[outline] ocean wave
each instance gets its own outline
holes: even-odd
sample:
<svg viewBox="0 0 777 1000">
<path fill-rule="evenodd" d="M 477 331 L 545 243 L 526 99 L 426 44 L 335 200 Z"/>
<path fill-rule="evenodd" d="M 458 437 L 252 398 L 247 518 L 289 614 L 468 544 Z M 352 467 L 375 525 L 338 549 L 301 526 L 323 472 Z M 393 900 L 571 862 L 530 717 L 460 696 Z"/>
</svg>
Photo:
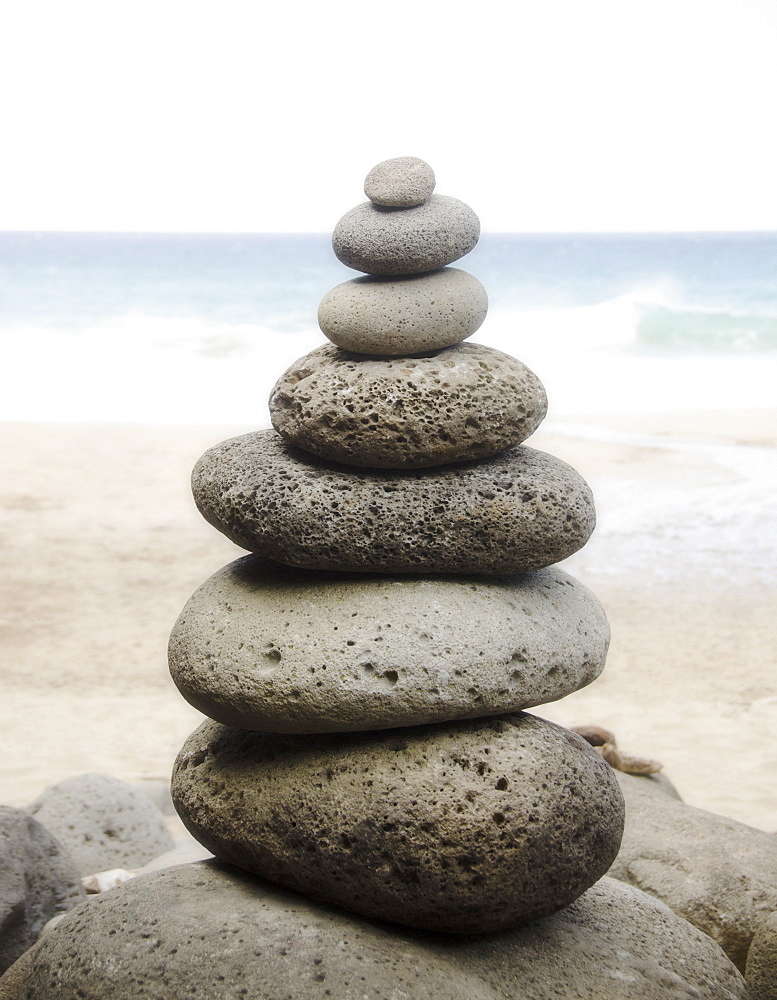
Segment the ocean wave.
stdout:
<svg viewBox="0 0 777 1000">
<path fill-rule="evenodd" d="M 777 316 L 742 313 L 734 311 L 687 307 L 660 303 L 637 303 L 636 338 L 641 345 L 667 349 L 714 351 L 760 351 L 777 349 Z"/>
</svg>

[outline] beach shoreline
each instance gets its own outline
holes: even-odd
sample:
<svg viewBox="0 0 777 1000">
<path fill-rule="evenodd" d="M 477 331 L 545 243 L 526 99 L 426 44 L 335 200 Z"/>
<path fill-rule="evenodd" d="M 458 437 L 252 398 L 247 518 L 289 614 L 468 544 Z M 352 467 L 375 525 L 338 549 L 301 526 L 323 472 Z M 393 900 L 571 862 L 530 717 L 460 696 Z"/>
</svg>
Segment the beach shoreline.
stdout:
<svg viewBox="0 0 777 1000">
<path fill-rule="evenodd" d="M 568 461 L 589 480 L 598 504 L 599 528 L 588 545 L 563 565 L 597 594 L 610 618 L 613 638 L 606 671 L 589 687 L 535 713 L 566 725 L 599 724 L 613 730 L 624 751 L 660 760 L 686 802 L 767 830 L 777 830 L 776 753 L 772 737 L 777 725 L 777 639 L 773 617 L 777 585 L 769 572 L 772 537 L 761 551 L 769 483 L 758 479 L 758 470 L 777 444 L 777 409 L 549 418 L 528 443 Z M 213 572 L 244 553 L 200 519 L 187 488 L 191 466 L 205 448 L 248 427 L 6 423 L 0 426 L 7 468 L 0 494 L 4 566 L 1 583 L 4 711 L 0 803 L 25 807 L 47 786 L 72 774 L 95 770 L 133 781 L 167 777 L 177 750 L 202 717 L 181 699 L 166 671 L 167 634 L 188 597 Z"/>
</svg>

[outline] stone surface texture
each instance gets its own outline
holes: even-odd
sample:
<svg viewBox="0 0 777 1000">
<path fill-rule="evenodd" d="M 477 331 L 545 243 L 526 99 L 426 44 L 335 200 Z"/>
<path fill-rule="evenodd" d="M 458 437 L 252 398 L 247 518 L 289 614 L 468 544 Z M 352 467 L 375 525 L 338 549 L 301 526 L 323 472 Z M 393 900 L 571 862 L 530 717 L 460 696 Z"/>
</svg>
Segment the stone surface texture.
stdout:
<svg viewBox="0 0 777 1000">
<path fill-rule="evenodd" d="M 359 277 L 335 286 L 323 298 L 317 311 L 320 329 L 335 345 L 357 353 L 392 356 L 422 353 L 454 345 L 472 335 L 482 324 L 487 314 L 488 302 L 486 290 L 477 278 L 462 269 L 448 267 L 428 273 L 395 278 Z"/>
<path fill-rule="evenodd" d="M 375 204 L 388 207 L 407 208 L 423 204 L 431 196 L 435 186 L 435 176 L 431 166 L 422 159 L 407 156 L 389 159 L 381 162 L 371 169 L 364 182 L 364 194 Z"/>
<path fill-rule="evenodd" d="M 140 866 L 173 847 L 173 839 L 165 824 L 163 816 L 147 795 L 125 782 L 107 775 L 88 773 L 63 780 L 45 791 L 29 808 L 29 813 L 50 830 L 68 850 L 82 876 L 115 868 L 131 868 Z"/>
<path fill-rule="evenodd" d="M 35 941 L 46 923 L 55 914 L 75 906 L 85 897 L 78 871 L 68 853 L 44 826 L 21 810 L 0 805 L 0 973 L 13 964 Z"/>
<path fill-rule="evenodd" d="M 422 358 L 372 358 L 324 345 L 295 362 L 278 380 L 269 399 L 272 425 L 289 443 L 328 460 L 361 467 L 394 469 L 431 467 L 492 456 L 525 440 L 536 430 L 547 412 L 547 396 L 537 376 L 521 362 L 492 348 L 476 344 L 458 344 Z"/>
<path fill-rule="evenodd" d="M 605 877 L 568 908 L 545 920 L 498 934 L 465 938 L 423 934 L 347 915 L 338 909 L 311 902 L 229 866 L 208 863 L 182 866 L 137 879 L 72 911 L 48 937 L 25 971 L 18 1000 L 119 1000 L 232 1000 L 240 997 L 312 1000 L 524 1000 L 748 1000 L 742 978 L 713 941 L 646 894 Z"/>
<path fill-rule="evenodd" d="M 740 970 L 744 970 L 748 949 L 759 921 L 777 909 L 777 838 L 773 835 L 677 801 L 641 778 L 618 773 L 618 777 L 626 802 L 626 825 L 622 846 L 609 874 L 641 888 L 667 903 L 672 909 L 716 940 Z"/>
<path fill-rule="evenodd" d="M 396 577 L 315 573 L 284 566 L 250 555 L 221 569 L 194 594 L 180 615 L 170 637 L 169 658 L 172 677 L 184 697 L 202 713 L 227 725 L 250 730 L 293 733 L 369 730 L 499 714 L 553 701 L 593 681 L 604 665 L 610 632 L 603 609 L 591 592 L 556 567 L 513 577 Z"/>
<path fill-rule="evenodd" d="M 777 911 L 759 921 L 747 955 L 745 977 L 752 1000 L 777 1000 Z"/>
<path fill-rule="evenodd" d="M 285 563 L 305 568 L 382 573 L 462 573 L 501 574 L 532 571 L 562 560 L 583 546 L 594 528 L 595 514 L 591 490 L 577 472 L 557 458 L 521 445 L 493 458 L 429 470 L 364 472 L 334 465 L 285 444 L 275 431 L 258 431 L 222 442 L 206 452 L 195 465 L 192 482 L 195 501 L 204 518 L 239 546 Z"/>
<path fill-rule="evenodd" d="M 308 895 L 360 913 L 426 929 L 462 933 L 482 933 L 545 916 L 570 903 L 605 873 L 617 853 L 623 821 L 623 800 L 610 768 L 583 740 L 563 728 L 525 713 L 487 719 L 368 733 L 293 736 L 246 732 L 207 721 L 186 741 L 173 769 L 172 793 L 179 815 L 193 836 L 218 857 Z"/>
<path fill-rule="evenodd" d="M 373 275 L 392 275 L 413 274 L 435 270 L 453 262 L 471 251 L 479 240 L 480 228 L 478 218 L 469 206 L 450 196 L 432 195 L 428 201 L 416 207 L 400 210 L 380 207 L 368 202 L 358 205 L 343 216 L 334 229 L 332 243 L 335 254 L 342 263 L 356 270 Z"/>
</svg>

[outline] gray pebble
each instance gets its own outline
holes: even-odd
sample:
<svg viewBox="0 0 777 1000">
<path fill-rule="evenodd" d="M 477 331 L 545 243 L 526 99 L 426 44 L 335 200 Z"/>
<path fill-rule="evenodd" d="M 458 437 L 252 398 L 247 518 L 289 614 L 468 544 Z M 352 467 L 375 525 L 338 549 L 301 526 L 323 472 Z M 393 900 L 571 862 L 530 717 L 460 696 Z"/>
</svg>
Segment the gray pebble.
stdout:
<svg viewBox="0 0 777 1000">
<path fill-rule="evenodd" d="M 532 571 L 562 560 L 584 546 L 596 523 L 593 499 L 588 485 L 569 465 L 545 453 L 521 445 L 488 459 L 428 470 L 363 472 L 331 464 L 285 444 L 277 433 L 268 429 L 228 440 L 207 451 L 196 464 L 192 479 L 195 502 L 205 519 L 239 546 L 278 561 L 303 568 L 382 573 L 471 573 L 500 574 Z"/>
<path fill-rule="evenodd" d="M 486 317 L 488 305 L 486 290 L 476 277 L 461 269 L 444 268 L 430 273 L 394 278 L 360 277 L 337 285 L 324 296 L 318 309 L 318 322 L 323 333 L 336 345 L 347 350 L 365 354 L 388 355 L 408 355 L 440 349 L 463 341 L 478 329 Z"/>
<path fill-rule="evenodd" d="M 247 556 L 232 563 L 211 577 L 188 601 L 173 630 L 169 645 L 170 674 L 184 697 L 204 715 L 240 729 L 293 733 L 368 730 L 498 714 L 554 701 L 590 683 L 603 670 L 610 632 L 601 605 L 585 587 L 557 567 L 505 578 L 459 577 L 418 578 L 314 573 Z"/>
<path fill-rule="evenodd" d="M 176 808 L 191 834 L 218 857 L 307 895 L 363 914 L 430 930 L 465 933 L 492 931 L 551 914 L 574 900 L 603 875 L 616 855 L 623 827 L 623 800 L 611 768 L 580 737 L 535 716 L 519 714 L 486 719 L 368 733 L 291 736 L 251 733 L 206 721 L 185 743 L 174 766 L 171 788 Z"/>
<path fill-rule="evenodd" d="M 551 917 L 493 935 L 450 938 L 351 916 L 336 908 L 312 902 L 233 867 L 212 863 L 186 865 L 138 878 L 73 910 L 41 945 L 27 967 L 21 971 L 10 1000 L 60 1000 L 81 995 L 86 1000 L 229 1000 L 268 997 L 302 1000 L 364 1000 L 364 996 L 394 1000 L 600 1000 L 748 1000 L 744 981 L 713 941 L 645 893 L 605 877 L 572 904 Z"/>
<path fill-rule="evenodd" d="M 537 376 L 521 362 L 497 350 L 479 344 L 459 344 L 420 358 L 371 358 L 326 344 L 295 362 L 277 382 L 268 401 L 273 425 L 286 441 L 320 457 L 345 464 L 371 468 L 398 469 L 424 468 L 489 457 L 525 440 L 536 430 L 547 412 L 547 396 Z"/>
<path fill-rule="evenodd" d="M 427 202 L 414 208 L 400 210 L 384 208 L 365 202 L 346 213 L 336 225 L 332 239 L 334 252 L 340 261 L 348 266 L 371 275 L 400 275 L 431 271 L 451 263 L 471 251 L 477 243 L 480 230 L 478 218 L 469 206 L 458 200 L 447 196 L 433 195 Z"/>
<path fill-rule="evenodd" d="M 372 168 L 365 179 L 364 192 L 371 202 L 381 206 L 405 208 L 421 205 L 429 199 L 435 187 L 435 176 L 431 167 L 424 160 L 414 157 L 405 156 L 386 160 Z"/>
</svg>

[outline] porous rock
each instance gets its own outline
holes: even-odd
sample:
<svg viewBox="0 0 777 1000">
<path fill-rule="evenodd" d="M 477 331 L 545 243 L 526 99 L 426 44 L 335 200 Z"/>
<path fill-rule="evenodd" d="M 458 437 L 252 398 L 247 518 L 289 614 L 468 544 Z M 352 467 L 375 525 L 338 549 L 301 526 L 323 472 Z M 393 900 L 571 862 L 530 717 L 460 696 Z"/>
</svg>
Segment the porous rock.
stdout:
<svg viewBox="0 0 777 1000">
<path fill-rule="evenodd" d="M 64 780 L 46 790 L 27 810 L 65 845 L 76 864 L 81 875 L 88 875 L 114 868 L 131 868 L 140 866 L 173 847 L 173 839 L 165 824 L 163 816 L 147 795 L 125 782 L 107 775 L 88 773 Z"/>
<path fill-rule="evenodd" d="M 344 464 L 376 468 L 423 468 L 488 457 L 525 440 L 536 430 L 547 412 L 547 396 L 537 376 L 521 362 L 492 348 L 476 344 L 459 344 L 423 357 L 394 359 L 368 357 L 325 344 L 294 363 L 277 382 L 270 397 L 270 413 L 274 427 L 288 442 L 321 457 Z"/>
<path fill-rule="evenodd" d="M 205 519 L 241 547 L 284 563 L 305 568 L 382 573 L 466 573 L 505 574 L 531 571 L 558 562 L 583 546 L 594 528 L 595 514 L 591 490 L 577 472 L 557 458 L 525 446 L 510 449 L 493 458 L 424 470 L 363 471 L 332 464 L 284 443 L 276 431 L 258 431 L 222 442 L 205 453 L 195 465 L 192 482 L 195 501 Z"/>
<path fill-rule="evenodd" d="M 773 835 L 677 801 L 640 777 L 617 774 L 626 802 L 626 825 L 622 846 L 609 874 L 641 888 L 668 904 L 672 909 L 716 940 L 740 970 L 744 970 L 748 949 L 759 921 L 777 909 L 777 838 Z"/>
<path fill-rule="evenodd" d="M 318 310 L 318 322 L 323 333 L 337 346 L 359 353 L 394 356 L 421 353 L 457 344 L 473 334 L 482 324 L 487 314 L 488 302 L 486 290 L 477 278 L 462 269 L 446 267 L 429 273 L 391 278 L 365 276 L 349 280 L 334 287 L 323 297 Z"/>
<path fill-rule="evenodd" d="M 251 733 L 207 721 L 186 741 L 175 763 L 171 788 L 177 810 L 191 834 L 219 858 L 311 896 L 368 916 L 389 919 L 415 927 L 459 933 L 481 933 L 548 915 L 575 899 L 607 870 L 617 852 L 623 821 L 622 797 L 610 768 L 582 739 L 553 724 L 525 713 L 493 718 L 377 732 L 297 736 Z"/>
<path fill-rule="evenodd" d="M 496 934 L 461 938 L 425 934 L 348 915 L 335 908 L 312 902 L 230 866 L 207 863 L 183 866 L 139 878 L 74 910 L 45 940 L 23 974 L 18 1000 L 60 1000 L 68 995 L 95 1000 L 116 996 L 126 1000 L 230 1000 L 234 997 L 292 997 L 301 1000 L 365 1000 L 463 1000 L 684 1000 L 748 1000 L 743 980 L 715 943 L 650 896 L 605 877 L 566 909 L 549 918 Z"/>
<path fill-rule="evenodd" d="M 745 977 L 752 1000 L 775 1000 L 777 996 L 777 911 L 761 919 L 757 926 L 747 955 Z"/>
<path fill-rule="evenodd" d="M 47 921 L 53 916 L 76 905 L 85 897 L 78 871 L 68 853 L 44 826 L 21 810 L 0 805 L 0 972 L 7 968 L 34 943 Z"/>
<path fill-rule="evenodd" d="M 470 252 L 477 243 L 480 231 L 478 218 L 469 206 L 454 198 L 433 194 L 428 201 L 416 207 L 400 210 L 385 208 L 366 201 L 343 215 L 334 229 L 332 241 L 335 254 L 342 263 L 359 271 L 374 275 L 395 275 L 421 273 L 443 267 Z"/>
<path fill-rule="evenodd" d="M 311 572 L 285 566 L 249 555 L 220 570 L 197 591 L 184 608 L 170 636 L 169 659 L 172 677 L 185 699 L 207 716 L 240 729 L 293 733 L 330 732 L 379 729 L 503 713 L 553 701 L 591 682 L 604 667 L 609 635 L 606 617 L 597 599 L 577 581 L 556 567 L 510 577 L 399 577 Z"/>
<path fill-rule="evenodd" d="M 420 158 L 405 156 L 384 160 L 372 168 L 365 179 L 364 192 L 371 202 L 381 206 L 405 208 L 417 206 L 428 200 L 435 187 L 435 175 L 430 165 Z"/>
</svg>

